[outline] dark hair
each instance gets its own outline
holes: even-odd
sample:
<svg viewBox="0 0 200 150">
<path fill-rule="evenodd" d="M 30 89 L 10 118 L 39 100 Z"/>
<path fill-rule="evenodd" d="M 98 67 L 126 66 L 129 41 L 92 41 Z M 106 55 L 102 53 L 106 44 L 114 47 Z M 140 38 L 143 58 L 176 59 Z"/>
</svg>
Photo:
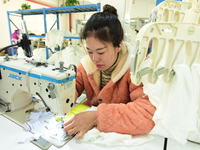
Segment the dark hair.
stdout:
<svg viewBox="0 0 200 150">
<path fill-rule="evenodd" d="M 117 10 L 116 8 L 108 4 L 105 4 L 103 7 L 103 12 L 106 12 L 114 14 L 117 18 L 118 17 Z"/>
<path fill-rule="evenodd" d="M 103 10 L 105 11 L 93 14 L 87 22 L 80 36 L 82 41 L 88 37 L 94 36 L 96 38 L 103 42 L 112 42 L 114 47 L 118 47 L 120 46 L 120 42 L 123 40 L 124 36 L 124 32 L 121 24 L 118 18 L 117 17 L 117 11 L 112 11 L 115 9 L 116 10 L 114 7 L 107 4 L 103 7 Z M 112 13 L 114 12 L 114 14 Z"/>
</svg>

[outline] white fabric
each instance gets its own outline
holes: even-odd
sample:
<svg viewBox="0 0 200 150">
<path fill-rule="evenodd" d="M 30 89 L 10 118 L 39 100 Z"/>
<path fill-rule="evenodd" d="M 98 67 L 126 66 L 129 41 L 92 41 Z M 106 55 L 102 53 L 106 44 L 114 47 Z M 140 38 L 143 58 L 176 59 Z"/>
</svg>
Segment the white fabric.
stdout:
<svg viewBox="0 0 200 150">
<path fill-rule="evenodd" d="M 197 117 L 196 119 L 198 120 L 196 127 L 196 129 L 194 131 L 190 132 L 188 139 L 192 141 L 200 143 L 200 64 L 193 64 L 191 67 L 192 76 L 195 82 L 194 83 L 194 89 L 193 87 L 195 95 L 198 102 L 198 106 Z"/>
<path fill-rule="evenodd" d="M 39 127 L 40 123 L 39 118 L 46 115 L 50 113 L 51 112 L 42 111 L 38 111 L 40 112 L 31 112 L 29 116 L 28 114 L 26 117 L 26 121 L 27 119 L 28 121 L 22 125 L 23 128 L 29 131 L 35 129 L 38 125 Z M 45 106 L 40 103 L 40 102 L 36 102 L 34 108 L 36 108 L 35 111 L 38 110 L 45 108 L 42 106 Z"/>
<path fill-rule="evenodd" d="M 39 133 L 31 134 L 31 135 L 26 133 L 24 134 L 20 134 L 20 137 L 18 139 L 18 144 L 23 144 L 27 142 L 29 142 L 36 139 L 40 139 L 38 138 L 42 135 Z"/>
<path fill-rule="evenodd" d="M 33 52 L 33 59 L 37 62 L 47 62 L 46 55 L 46 48 L 36 48 L 38 49 L 34 49 Z M 52 55 L 53 54 L 49 51 L 48 53 L 50 57 Z"/>
<path fill-rule="evenodd" d="M 39 102 L 36 102 L 34 106 L 34 110 L 38 111 L 42 109 L 45 109 L 45 106 L 43 102 L 41 101 L 37 101 Z"/>
<path fill-rule="evenodd" d="M 46 35 L 45 40 L 46 47 L 47 46 L 53 50 L 54 50 L 54 48 L 58 46 L 62 47 L 63 39 L 64 41 L 64 36 L 73 36 L 73 34 L 67 30 L 65 29 L 60 30 L 54 29 L 50 30 Z"/>
<path fill-rule="evenodd" d="M 126 134 L 120 134 L 112 132 L 109 133 L 101 132 L 95 127 L 94 128 L 88 131 L 80 141 L 87 142 L 89 141 L 96 144 L 101 144 L 109 146 L 113 146 L 126 145 L 126 146 L 133 145 L 138 145 L 143 144 L 152 140 L 154 137 L 150 135 L 140 135 L 134 136 Z"/>
<path fill-rule="evenodd" d="M 16 57 L 21 58 L 25 58 L 26 57 L 24 53 L 24 50 L 20 47 L 19 46 L 17 50 L 18 56 Z"/>
<path fill-rule="evenodd" d="M 30 131 L 34 129 L 40 125 L 40 122 L 37 120 L 31 120 L 27 122 L 22 125 L 22 127 L 28 131 Z"/>
<path fill-rule="evenodd" d="M 195 129 L 197 121 L 195 115 L 196 117 L 197 105 L 197 100 L 194 95 L 195 95 L 194 90 L 194 84 L 191 72 L 189 67 L 183 64 L 174 66 L 175 75 L 173 78 L 172 83 L 168 84 L 162 81 L 160 77 L 156 84 L 151 84 L 147 82 L 143 82 L 144 86 L 144 92 L 148 95 L 150 100 L 152 104 L 154 104 L 157 109 L 153 118 L 154 122 L 155 122 L 155 126 L 150 133 L 153 134 L 157 134 L 166 137 L 171 138 L 183 144 L 187 143 L 187 139 L 189 132 Z"/>
<path fill-rule="evenodd" d="M 46 55 L 46 48 L 37 48 L 33 50 L 33 56 L 30 58 L 27 59 L 34 59 L 34 61 L 39 62 L 47 62 Z M 18 58 L 19 59 L 21 59 L 24 58 L 22 59 L 26 58 L 26 59 L 28 58 L 24 55 L 24 51 L 20 46 L 17 51 L 18 51 L 17 59 Z M 49 57 L 52 55 L 52 52 L 50 51 L 48 51 Z"/>
<path fill-rule="evenodd" d="M 70 64 L 78 65 L 80 62 L 81 58 L 83 58 L 86 54 L 86 53 L 83 47 L 78 46 L 74 46 L 70 45 L 71 46 L 68 46 L 64 49 L 61 51 L 59 51 L 55 53 L 48 59 L 48 63 L 53 64 L 55 64 L 55 66 L 59 66 L 59 62 L 62 61 L 64 62 L 64 66 L 67 67 L 69 67 Z"/>
</svg>

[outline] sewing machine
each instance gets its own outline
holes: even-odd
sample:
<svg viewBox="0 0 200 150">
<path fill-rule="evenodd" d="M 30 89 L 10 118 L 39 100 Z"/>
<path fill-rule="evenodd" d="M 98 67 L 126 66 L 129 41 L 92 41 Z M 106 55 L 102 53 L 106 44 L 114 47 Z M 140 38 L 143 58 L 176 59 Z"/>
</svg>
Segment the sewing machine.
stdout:
<svg viewBox="0 0 200 150">
<path fill-rule="evenodd" d="M 6 56 L 0 58 L 0 95 L 1 113 L 3 113 L 5 117 L 7 117 L 17 124 L 18 124 L 28 131 L 32 130 L 32 132 L 38 132 L 42 134 L 38 140 L 32 142 L 42 148 L 47 148 L 52 144 L 59 147 L 63 146 L 67 142 L 73 137 L 68 135 L 63 129 L 63 124 L 64 118 L 71 110 L 74 104 L 75 98 L 75 88 L 76 66 L 70 64 L 68 68 L 64 67 L 64 62 L 60 62 L 60 66 L 58 67 L 41 62 L 37 62 L 32 59 L 33 54 L 30 46 L 31 42 L 28 37 L 27 32 L 25 21 L 23 19 L 22 24 L 23 31 L 22 35 L 22 39 L 15 44 L 12 44 L 0 50 L 0 52 L 5 49 L 9 47 L 17 46 L 22 48 L 26 57 L 23 59 L 19 59 L 14 56 Z M 26 112 L 29 112 L 30 115 L 35 112 L 39 113 L 50 114 L 50 116 L 47 115 L 46 120 L 55 121 L 57 123 L 51 126 L 56 128 L 45 130 L 47 126 L 41 123 L 40 127 L 37 126 L 38 130 L 33 131 L 39 118 L 36 119 L 32 122 L 27 122 L 26 118 L 27 116 Z M 43 104 L 40 110 L 36 110 L 34 105 L 38 103 Z M 16 115 L 12 117 L 12 114 L 17 114 L 22 117 L 17 119 Z M 61 136 L 54 135 L 54 130 L 56 130 Z M 58 116 L 61 120 L 59 121 L 55 120 Z M 44 117 L 42 122 L 45 122 Z M 44 147 L 44 140 L 46 144 Z M 22 122 L 21 118 L 24 120 Z M 47 124 L 50 125 L 51 123 Z"/>
<path fill-rule="evenodd" d="M 33 95 L 37 95 L 43 102 L 48 111 L 50 111 L 58 115 L 65 115 L 71 111 L 75 97 L 75 74 L 76 74 L 74 66 L 70 66 L 69 68 L 64 68 L 61 61 L 60 68 L 56 68 L 53 66 L 48 66 L 45 64 L 38 64 L 37 62 L 22 60 L 15 59 L 11 59 L 5 60 L 5 56 L 0 63 L 0 95 L 1 103 L 6 107 L 7 111 L 13 111 L 21 109 L 25 107 L 31 103 Z"/>
<path fill-rule="evenodd" d="M 42 101 L 44 107 L 42 110 L 43 114 L 45 112 L 49 114 L 47 119 L 55 120 L 56 117 L 61 117 L 61 122 L 58 122 L 59 126 L 55 125 L 55 127 L 58 131 L 62 133 L 62 138 L 58 137 L 60 140 L 51 137 L 53 131 L 49 130 L 44 130 L 45 125 L 41 123 L 41 125 L 33 132 L 38 132 L 42 134 L 40 140 L 34 141 L 37 146 L 37 143 L 39 147 L 44 148 L 40 143 L 46 140 L 46 146 L 50 146 L 52 144 L 56 146 L 61 147 L 73 137 L 68 135 L 62 128 L 58 127 L 62 125 L 65 115 L 71 112 L 74 103 L 75 97 L 75 82 L 76 68 L 72 65 L 67 68 L 63 68 L 63 62 L 60 62 L 60 66 L 61 67 L 57 68 L 51 65 L 48 65 L 45 63 L 34 62 L 33 60 L 26 60 L 10 59 L 9 60 L 7 56 L 0 60 L 0 104 L 5 107 L 6 111 L 4 116 L 9 116 L 9 114 L 18 114 L 18 116 L 23 116 L 24 120 L 28 114 L 25 112 L 31 108 L 32 112 L 34 112 L 33 107 L 35 103 L 32 99 L 36 97 L 39 98 L 39 101 Z M 28 129 L 23 125 L 28 123 L 19 121 L 16 117 L 8 117 L 13 121 L 26 129 Z M 29 124 L 28 127 L 31 127 L 28 130 L 32 130 L 36 128 Z"/>
<path fill-rule="evenodd" d="M 31 58 L 33 54 L 30 46 L 32 42 L 29 40 L 26 23 L 23 19 L 21 23 L 22 27 L 22 39 L 15 44 L 12 44 L 0 50 L 1 51 L 9 47 L 15 46 L 22 47 L 25 56 L 27 57 L 26 60 L 14 59 L 10 59 L 7 54 L 0 62 L 0 101 L 2 105 L 6 107 L 7 111 L 13 111 L 21 109 L 25 107 L 32 102 L 32 96 L 37 95 L 41 100 L 46 108 L 46 111 L 50 111 L 58 115 L 63 116 L 70 112 L 72 107 L 73 107 L 73 103 L 75 99 L 75 79 L 76 69 L 74 65 L 70 65 L 68 69 L 64 67 L 64 62 L 60 62 L 60 67 L 56 68 L 53 66 L 45 64 L 47 63 L 36 62 L 33 60 Z"/>
</svg>

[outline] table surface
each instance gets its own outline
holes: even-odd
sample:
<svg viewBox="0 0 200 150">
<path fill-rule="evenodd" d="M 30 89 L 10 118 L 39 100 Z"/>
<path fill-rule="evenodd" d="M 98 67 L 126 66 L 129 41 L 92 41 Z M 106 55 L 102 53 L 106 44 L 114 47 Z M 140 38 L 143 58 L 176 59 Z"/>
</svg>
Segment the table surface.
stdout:
<svg viewBox="0 0 200 150">
<path fill-rule="evenodd" d="M 21 126 L 20 126 L 6 117 L 2 115 L 0 115 L 0 138 L 1 136 L 0 144 L 2 149 L 13 150 L 13 149 L 18 150 L 26 149 L 33 150 L 40 150 L 42 149 L 32 143 L 27 141 L 27 142 L 20 144 L 18 143 L 19 139 L 23 136 L 30 136 L 33 134 L 30 132 L 25 131 Z M 62 147 L 58 148 L 52 145 L 49 149 L 50 150 L 59 150 L 57 149 L 64 150 L 78 150 L 83 149 L 94 150 L 103 150 L 107 149 L 112 150 L 118 150 L 116 149 L 123 150 L 143 150 L 148 149 L 159 150 L 163 150 L 164 138 L 160 136 L 154 135 L 152 136 L 156 137 L 151 141 L 141 145 L 137 146 L 111 146 L 113 147 L 103 145 L 95 144 L 91 142 L 83 142 L 79 141 L 74 138 Z M 200 149 L 200 145 L 198 144 L 193 143 L 189 142 L 185 145 L 181 145 L 181 144 L 174 141 L 175 140 L 168 139 L 168 142 L 167 149 L 172 150 L 198 150 Z"/>
<path fill-rule="evenodd" d="M 25 112 L 29 109 L 34 107 L 31 103 L 29 106 L 25 108 L 18 111 L 12 112 L 5 112 L 0 106 L 0 149 L 13 150 L 23 150 L 28 148 L 30 150 L 39 150 L 43 149 L 39 147 L 27 140 L 27 141 L 23 143 L 19 143 L 19 140 L 20 141 L 26 137 L 30 137 L 33 136 L 33 133 L 43 133 L 48 132 L 50 131 L 46 129 L 44 123 L 45 125 L 46 118 L 50 117 L 48 116 L 44 116 L 39 119 L 41 123 L 38 127 L 30 132 L 25 130 L 21 125 L 27 122 L 26 117 L 27 114 Z M 164 139 L 166 138 L 156 135 L 151 135 L 155 137 L 154 138 L 154 139 L 150 141 L 140 145 L 134 146 L 108 146 L 99 144 L 95 144 L 91 142 L 84 142 L 73 138 L 67 143 L 62 147 L 57 147 L 53 145 L 52 145 L 47 149 L 50 150 L 59 150 L 57 149 L 64 150 L 78 150 L 82 149 L 93 150 L 107 150 L 105 149 L 114 150 L 144 150 L 148 149 L 157 150 L 164 150 L 163 148 L 164 144 Z M 188 142 L 184 145 L 181 144 L 171 139 L 168 139 L 167 149 L 166 150 L 199 150 L 200 148 L 200 144 L 192 143 L 193 142 Z"/>
</svg>

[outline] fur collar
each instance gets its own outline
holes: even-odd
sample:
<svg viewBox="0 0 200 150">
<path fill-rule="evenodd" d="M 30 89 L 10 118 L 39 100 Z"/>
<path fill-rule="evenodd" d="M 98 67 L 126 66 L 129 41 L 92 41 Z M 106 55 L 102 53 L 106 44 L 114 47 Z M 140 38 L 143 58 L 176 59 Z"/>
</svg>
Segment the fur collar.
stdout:
<svg viewBox="0 0 200 150">
<path fill-rule="evenodd" d="M 114 83 L 118 81 L 125 73 L 130 67 L 131 57 L 132 52 L 134 48 L 133 47 L 130 43 L 124 42 L 122 45 L 122 51 L 121 58 L 118 64 L 113 72 L 111 76 L 111 79 Z M 97 81 L 95 82 L 99 82 L 100 71 L 94 64 L 90 58 L 89 55 L 88 55 L 81 59 L 81 62 L 87 74 L 94 74 L 94 79 Z"/>
</svg>

